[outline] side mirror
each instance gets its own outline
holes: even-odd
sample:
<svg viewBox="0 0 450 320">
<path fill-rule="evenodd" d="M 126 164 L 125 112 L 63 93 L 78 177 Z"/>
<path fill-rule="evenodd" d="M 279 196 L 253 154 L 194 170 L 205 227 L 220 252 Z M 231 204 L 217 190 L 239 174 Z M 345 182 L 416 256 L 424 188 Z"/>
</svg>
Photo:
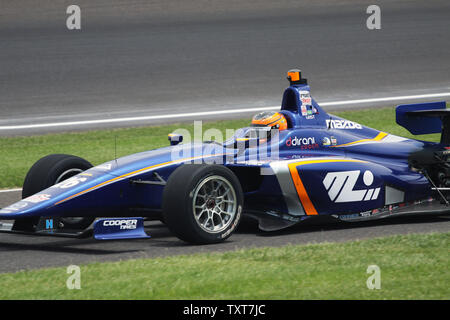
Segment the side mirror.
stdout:
<svg viewBox="0 0 450 320">
<path fill-rule="evenodd" d="M 177 134 L 171 133 L 169 134 L 168 135 L 168 140 L 170 141 L 170 145 L 174 146 L 182 142 L 183 140 L 183 136 L 181 134 Z"/>
</svg>

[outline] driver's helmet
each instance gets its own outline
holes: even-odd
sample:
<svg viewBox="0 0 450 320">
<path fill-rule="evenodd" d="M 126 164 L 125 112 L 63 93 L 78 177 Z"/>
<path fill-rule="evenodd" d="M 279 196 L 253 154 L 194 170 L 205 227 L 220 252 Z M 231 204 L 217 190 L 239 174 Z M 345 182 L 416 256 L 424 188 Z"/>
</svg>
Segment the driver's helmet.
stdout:
<svg viewBox="0 0 450 320">
<path fill-rule="evenodd" d="M 272 111 L 267 111 L 265 112 L 261 112 L 257 114 L 252 118 L 252 122 L 251 126 L 256 127 L 269 127 L 272 129 L 277 129 L 280 131 L 286 130 L 287 128 L 287 121 L 285 117 L 281 113 Z"/>
</svg>

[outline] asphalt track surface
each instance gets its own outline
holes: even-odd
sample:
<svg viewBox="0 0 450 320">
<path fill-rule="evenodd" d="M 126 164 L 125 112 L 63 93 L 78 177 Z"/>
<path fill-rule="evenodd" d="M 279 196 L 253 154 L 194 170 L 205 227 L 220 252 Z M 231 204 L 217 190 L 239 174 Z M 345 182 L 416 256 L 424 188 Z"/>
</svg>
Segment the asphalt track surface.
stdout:
<svg viewBox="0 0 450 320">
<path fill-rule="evenodd" d="M 17 2 L 0 0 L 0 126 L 173 114 L 173 119 L 126 122 L 99 125 L 12 130 L 1 130 L 0 135 L 18 135 L 119 126 L 142 125 L 193 119 L 181 119 L 175 115 L 181 113 L 220 110 L 230 110 L 227 118 L 247 116 L 233 113 L 232 109 L 274 106 L 279 105 L 282 92 L 286 85 L 285 72 L 292 67 L 300 67 L 311 85 L 314 98 L 322 102 L 450 92 L 450 3 L 446 1 L 376 1 L 382 10 L 382 30 L 371 31 L 366 28 L 366 9 L 373 1 L 334 0 L 312 1 L 199 1 L 76 1 L 82 9 L 82 31 L 68 31 L 65 26 L 65 10 L 73 1 L 40 1 L 38 6 L 31 0 Z M 335 242 L 398 234 L 425 232 L 445 232 L 450 230 L 450 218 L 423 216 L 361 223 L 299 225 L 281 232 L 262 233 L 254 225 L 241 228 L 224 244 L 205 246 L 190 246 L 173 237 L 162 224 L 155 222 L 148 223 L 147 230 L 153 238 L 146 240 L 100 242 L 89 239 L 84 240 L 0 234 L 0 273 L 89 262 L 231 250 L 241 248 L 330 241 Z M 20 198 L 19 192 L 0 193 L 0 208 L 12 203 Z M 385 100 L 379 103 L 362 103 L 326 108 L 374 107 L 395 104 Z M 200 117 L 205 120 L 226 117 L 221 115 Z"/>
<path fill-rule="evenodd" d="M 376 1 L 381 9 L 381 30 L 368 30 L 366 26 L 366 9 L 373 1 L 368 0 L 274 1 L 269 0 L 249 1 L 235 0 L 225 1 L 193 0 L 119 1 L 115 0 L 75 1 L 81 8 L 81 30 L 67 30 L 66 25 L 66 7 L 74 2 L 41 0 L 38 6 L 32 0 L 14 1 L 0 0 L 0 127 L 5 126 L 162 115 L 174 115 L 169 119 L 30 129 L 0 130 L 0 135 L 12 135 L 173 122 L 187 120 L 176 115 L 181 113 L 222 110 L 230 110 L 229 114 L 198 117 L 205 120 L 210 119 L 251 116 L 250 114 L 234 113 L 233 109 L 256 107 L 279 106 L 283 90 L 286 86 L 285 72 L 292 67 L 300 67 L 312 86 L 313 96 L 320 102 L 450 92 L 450 1 Z M 331 107 L 327 109 L 392 105 L 396 102 L 364 103 Z"/>
</svg>

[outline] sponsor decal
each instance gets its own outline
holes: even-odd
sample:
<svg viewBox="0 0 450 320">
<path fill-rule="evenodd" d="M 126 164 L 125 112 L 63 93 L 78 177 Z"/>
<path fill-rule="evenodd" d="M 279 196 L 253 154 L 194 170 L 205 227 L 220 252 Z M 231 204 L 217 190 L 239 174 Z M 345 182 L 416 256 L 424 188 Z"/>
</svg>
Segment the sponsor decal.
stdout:
<svg viewBox="0 0 450 320">
<path fill-rule="evenodd" d="M 112 166 L 112 164 L 110 163 L 105 163 L 107 164 L 102 164 L 95 167 L 97 169 L 107 170 L 111 170 Z"/>
<path fill-rule="evenodd" d="M 403 202 L 392 205 L 392 204 L 385 206 L 382 208 L 374 209 L 369 211 L 363 212 L 360 213 L 361 217 L 377 216 L 383 214 L 389 213 L 390 214 L 395 213 L 395 211 L 399 210 L 399 209 L 426 203 L 430 201 L 429 199 L 425 199 L 423 200 L 419 200 L 407 202 Z M 431 201 L 433 200 L 432 198 Z"/>
<path fill-rule="evenodd" d="M 325 136 L 322 140 L 322 145 L 325 146 L 329 146 L 331 145 L 331 141 L 330 138 L 326 137 Z"/>
<path fill-rule="evenodd" d="M 301 108 L 301 112 L 302 116 L 306 116 L 307 114 L 307 109 L 305 105 L 302 105 Z"/>
<path fill-rule="evenodd" d="M 133 230 L 137 228 L 137 219 L 116 219 L 112 220 L 106 220 L 103 222 L 103 226 L 106 227 L 120 227 L 121 230 Z"/>
<path fill-rule="evenodd" d="M 355 214 L 339 215 L 339 218 L 343 220 L 348 220 L 360 218 L 360 215 L 357 213 Z"/>
<path fill-rule="evenodd" d="M 330 129 L 362 129 L 362 126 L 359 124 L 351 121 L 345 120 L 333 120 L 327 119 L 326 122 L 327 128 Z"/>
<path fill-rule="evenodd" d="M 308 109 L 307 111 L 307 115 L 304 117 L 309 120 L 310 119 L 314 119 L 315 117 L 313 113 L 314 113 L 312 109 Z"/>
<path fill-rule="evenodd" d="M 26 202 L 21 201 L 0 210 L 0 213 L 12 213 L 20 210 L 28 206 L 28 203 Z"/>
<path fill-rule="evenodd" d="M 375 209 L 363 212 L 360 213 L 360 216 L 364 218 L 372 217 L 380 215 L 386 212 L 385 208 L 378 208 L 380 209 Z"/>
<path fill-rule="evenodd" d="M 313 106 L 312 105 L 312 99 L 309 91 L 301 90 L 299 90 L 299 97 L 301 104 L 301 115 L 305 117 L 306 119 L 311 120 L 309 119 L 314 119 L 316 117 L 314 115 L 318 113 L 318 109 Z"/>
<path fill-rule="evenodd" d="M 381 208 L 377 208 L 375 209 L 362 212 L 358 213 L 361 218 L 366 218 L 379 216 L 385 214 L 392 214 L 396 213 L 396 211 L 402 208 L 404 208 L 416 205 L 426 203 L 430 201 L 429 199 L 424 199 L 426 200 L 421 200 L 411 201 L 407 203 L 400 203 L 393 205 L 387 205 Z M 335 217 L 339 217 L 340 218 L 349 220 L 351 218 L 356 218 L 353 213 L 352 215 L 335 215 Z"/>
<path fill-rule="evenodd" d="M 408 204 L 412 205 L 416 205 L 423 204 L 430 202 L 432 202 L 434 200 L 433 197 L 429 197 L 429 198 L 418 200 L 413 201 Z"/>
<path fill-rule="evenodd" d="M 63 181 L 62 182 L 57 184 L 52 187 L 53 188 L 67 189 L 77 185 L 82 182 L 86 181 L 88 179 L 86 178 L 78 176 L 74 176 L 76 177 L 73 177 Z"/>
<path fill-rule="evenodd" d="M 225 238 L 226 237 L 235 229 L 237 225 L 240 220 L 241 213 L 242 209 L 242 206 L 239 206 L 238 208 L 237 215 L 235 220 L 231 226 L 226 232 L 221 235 L 221 238 Z"/>
<path fill-rule="evenodd" d="M 304 154 L 298 155 L 299 154 L 296 154 L 288 156 L 289 159 L 303 159 L 309 157 L 309 155 L 308 154 Z"/>
<path fill-rule="evenodd" d="M 24 201 L 33 203 L 37 203 L 48 200 L 52 197 L 51 196 L 50 194 L 36 194 L 22 200 Z"/>
<path fill-rule="evenodd" d="M 302 105 L 309 106 L 312 104 L 312 100 L 309 91 L 305 91 L 301 90 L 299 92 L 300 100 L 302 103 Z"/>
<path fill-rule="evenodd" d="M 329 197 L 333 202 L 340 203 L 346 202 L 367 201 L 375 200 L 379 197 L 380 187 L 367 189 L 355 190 L 354 188 L 361 172 L 360 170 L 353 170 L 355 171 L 328 172 L 324 179 L 323 183 L 328 193 Z M 374 179 L 373 172 L 366 170 L 363 175 L 363 182 L 369 188 L 372 184 Z"/>
<path fill-rule="evenodd" d="M 46 219 L 45 222 L 45 229 L 48 230 L 53 230 L 54 222 L 53 224 L 54 220 L 52 219 Z"/>
<path fill-rule="evenodd" d="M 396 210 L 407 207 L 412 206 L 423 203 L 428 202 L 428 199 L 425 200 L 421 200 L 413 201 L 406 203 L 399 203 L 395 205 L 387 205 L 381 208 L 377 208 L 372 210 L 361 212 L 357 214 L 331 215 L 337 218 L 339 218 L 343 220 L 349 220 L 359 218 L 355 215 L 358 215 L 360 219 L 361 218 L 366 218 L 379 216 L 385 214 L 391 214 L 395 213 Z"/>
<path fill-rule="evenodd" d="M 331 143 L 333 146 L 337 145 L 337 139 L 333 136 L 330 137 Z"/>
<path fill-rule="evenodd" d="M 313 137 L 300 137 L 300 138 L 296 136 L 292 137 L 291 135 L 286 141 L 286 146 L 289 147 L 300 147 L 300 149 L 312 149 L 317 148 L 319 147 L 318 143 L 315 142 L 315 138 Z"/>
<path fill-rule="evenodd" d="M 366 212 L 361 212 L 360 215 L 362 217 L 368 217 L 372 215 L 371 211 L 364 211 Z"/>
</svg>

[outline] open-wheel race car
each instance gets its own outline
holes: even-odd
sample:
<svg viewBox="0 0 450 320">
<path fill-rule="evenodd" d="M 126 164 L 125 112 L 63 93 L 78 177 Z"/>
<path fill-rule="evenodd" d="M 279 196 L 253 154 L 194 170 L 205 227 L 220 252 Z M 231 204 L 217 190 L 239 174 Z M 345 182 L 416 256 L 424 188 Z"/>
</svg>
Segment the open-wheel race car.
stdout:
<svg viewBox="0 0 450 320">
<path fill-rule="evenodd" d="M 450 136 L 449 115 L 445 102 L 437 102 L 401 105 L 396 108 L 396 122 L 414 134 L 442 133 L 440 143 L 422 141 L 391 135 L 327 113 L 319 105 L 310 95 L 310 88 L 298 69 L 287 72 L 290 85 L 284 92 L 280 111 L 264 112 L 254 116 L 251 126 L 237 130 L 234 136 L 222 143 L 211 141 L 182 143 L 182 135 L 169 134 L 170 146 L 122 157 L 94 167 L 87 161 L 75 156 L 60 154 L 49 155 L 36 162 L 29 171 L 23 185 L 22 200 L 0 210 L 0 219 L 14 221 L 2 224 L 1 231 L 8 232 L 81 237 L 92 235 L 98 239 L 147 238 L 143 228 L 144 219 L 160 219 L 180 239 L 193 243 L 215 243 L 223 241 L 232 235 L 244 214 L 256 219 L 263 230 L 279 230 L 318 216 L 326 216 L 345 221 L 358 221 L 420 213 L 448 213 L 450 189 Z"/>
</svg>

